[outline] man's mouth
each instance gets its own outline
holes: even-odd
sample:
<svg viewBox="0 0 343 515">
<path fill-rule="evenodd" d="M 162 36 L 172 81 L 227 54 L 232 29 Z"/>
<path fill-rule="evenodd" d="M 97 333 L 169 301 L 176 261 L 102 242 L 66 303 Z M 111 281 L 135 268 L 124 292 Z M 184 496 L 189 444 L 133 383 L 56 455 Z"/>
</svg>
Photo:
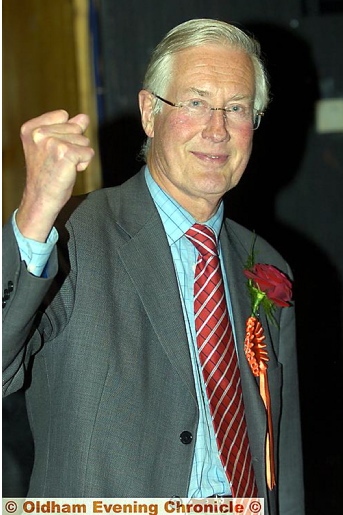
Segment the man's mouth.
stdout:
<svg viewBox="0 0 343 515">
<path fill-rule="evenodd" d="M 228 154 L 216 154 L 200 152 L 194 152 L 196 151 L 192 152 L 198 159 L 203 160 L 210 161 L 218 163 L 224 163 L 228 158 Z"/>
</svg>

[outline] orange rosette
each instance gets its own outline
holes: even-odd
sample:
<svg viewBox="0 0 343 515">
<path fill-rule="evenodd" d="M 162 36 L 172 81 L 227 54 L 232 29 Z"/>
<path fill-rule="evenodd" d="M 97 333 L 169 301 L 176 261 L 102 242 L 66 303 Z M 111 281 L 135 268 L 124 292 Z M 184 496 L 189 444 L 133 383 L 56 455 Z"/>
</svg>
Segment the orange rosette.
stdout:
<svg viewBox="0 0 343 515">
<path fill-rule="evenodd" d="M 268 354 L 266 348 L 264 331 L 260 321 L 254 316 L 250 316 L 246 322 L 246 334 L 244 344 L 244 351 L 253 374 L 260 379 L 260 394 L 263 400 L 266 409 L 267 417 L 266 452 L 266 473 L 267 483 L 270 490 L 276 485 L 274 455 L 273 427 L 272 425 L 271 404 L 267 371 L 267 364 L 269 360 Z"/>
</svg>

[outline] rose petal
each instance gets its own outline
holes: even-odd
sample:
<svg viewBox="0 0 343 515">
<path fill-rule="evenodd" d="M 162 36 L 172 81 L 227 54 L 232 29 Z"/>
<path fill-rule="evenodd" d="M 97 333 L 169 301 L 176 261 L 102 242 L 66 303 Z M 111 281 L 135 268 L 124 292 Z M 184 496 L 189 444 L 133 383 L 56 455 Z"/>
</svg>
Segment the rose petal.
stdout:
<svg viewBox="0 0 343 515">
<path fill-rule="evenodd" d="M 260 289 L 262 291 L 277 305 L 283 307 L 289 306 L 292 295 L 292 283 L 286 275 L 274 266 L 258 263 L 260 264 L 255 264 L 251 270 L 245 270 L 244 272 L 247 278 L 253 280 Z"/>
</svg>

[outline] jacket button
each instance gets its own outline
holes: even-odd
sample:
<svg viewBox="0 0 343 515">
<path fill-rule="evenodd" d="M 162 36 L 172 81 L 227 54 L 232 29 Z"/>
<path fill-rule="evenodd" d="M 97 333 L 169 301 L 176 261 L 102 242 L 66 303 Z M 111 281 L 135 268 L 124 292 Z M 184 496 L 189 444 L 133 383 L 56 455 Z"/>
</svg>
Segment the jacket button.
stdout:
<svg viewBox="0 0 343 515">
<path fill-rule="evenodd" d="M 192 442 L 193 436 L 189 431 L 183 431 L 180 435 L 180 439 L 183 444 L 190 444 Z"/>
</svg>

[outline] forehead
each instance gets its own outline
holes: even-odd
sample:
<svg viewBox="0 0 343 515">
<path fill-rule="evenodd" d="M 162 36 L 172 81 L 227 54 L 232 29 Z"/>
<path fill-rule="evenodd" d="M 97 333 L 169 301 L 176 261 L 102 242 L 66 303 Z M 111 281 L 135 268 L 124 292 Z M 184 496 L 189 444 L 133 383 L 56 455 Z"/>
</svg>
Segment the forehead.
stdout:
<svg viewBox="0 0 343 515">
<path fill-rule="evenodd" d="M 172 80 L 170 83 L 169 92 L 181 93 L 194 88 L 205 92 L 209 95 L 221 93 L 226 94 L 236 94 L 247 95 L 253 97 L 255 89 L 254 78 L 254 68 L 250 56 L 242 50 L 231 47 L 219 45 L 203 45 L 183 50 L 177 53 L 174 58 L 173 65 Z"/>
</svg>

